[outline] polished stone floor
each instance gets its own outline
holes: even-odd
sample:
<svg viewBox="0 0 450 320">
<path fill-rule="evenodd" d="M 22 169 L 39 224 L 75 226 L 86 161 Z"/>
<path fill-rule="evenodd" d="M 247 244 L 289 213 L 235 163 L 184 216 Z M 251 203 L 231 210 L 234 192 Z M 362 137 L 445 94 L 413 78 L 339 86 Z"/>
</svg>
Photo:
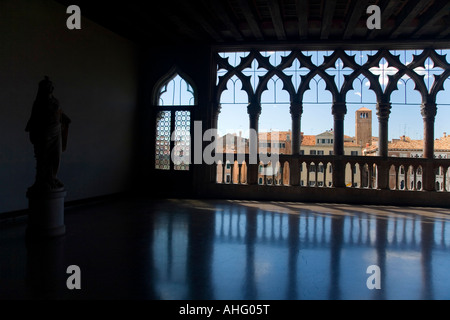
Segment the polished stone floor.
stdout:
<svg viewBox="0 0 450 320">
<path fill-rule="evenodd" d="M 0 222 L 0 299 L 252 299 L 285 300 L 302 299 L 450 299 L 450 209 L 392 207 L 245 201 L 119 199 L 66 208 L 67 235 L 50 241 L 25 244 L 26 219 Z M 81 290 L 69 290 L 66 284 L 70 264 L 80 267 Z"/>
</svg>

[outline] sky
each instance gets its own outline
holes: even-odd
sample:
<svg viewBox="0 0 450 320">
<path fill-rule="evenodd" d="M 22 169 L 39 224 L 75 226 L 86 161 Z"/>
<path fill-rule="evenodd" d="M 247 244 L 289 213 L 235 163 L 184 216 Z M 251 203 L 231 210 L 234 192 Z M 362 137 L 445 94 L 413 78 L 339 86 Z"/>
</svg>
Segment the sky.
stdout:
<svg viewBox="0 0 450 320">
<path fill-rule="evenodd" d="M 394 91 L 391 96 L 392 107 L 389 122 L 389 140 L 405 135 L 415 139 L 423 139 L 423 120 L 420 112 L 421 96 L 419 92 L 415 90 L 413 80 L 404 76 L 398 81 L 398 90 Z M 301 120 L 301 131 L 305 134 L 315 135 L 333 128 L 333 118 L 331 112 L 331 93 L 325 89 L 324 81 L 317 76 L 310 83 L 311 90 L 306 91 L 303 100 L 303 112 Z M 227 84 L 227 89 L 222 93 L 218 129 L 220 134 L 242 131 L 245 136 L 249 126 L 247 110 L 248 99 L 240 81 L 237 77 L 233 77 Z M 268 82 L 268 90 L 263 93 L 261 98 L 262 106 L 262 111 L 259 122 L 259 131 L 291 130 L 291 120 L 289 110 L 289 95 L 282 87 L 282 81 L 276 76 Z M 373 91 L 369 89 L 370 82 L 361 75 L 353 84 L 354 90 L 350 90 L 346 95 L 347 107 L 347 112 L 344 123 L 344 134 L 351 136 L 355 136 L 355 111 L 362 107 L 372 109 L 372 128 L 373 136 L 378 136 L 378 120 L 376 114 L 376 97 Z M 444 91 L 439 92 L 437 97 L 438 109 L 435 125 L 435 138 L 441 137 L 444 132 L 450 133 L 450 78 L 445 82 Z M 423 75 L 428 89 L 433 83 L 435 74 L 440 74 L 443 70 L 434 66 L 432 59 L 426 59 L 424 66 L 414 69 L 419 75 Z M 397 69 L 389 65 L 386 59 L 381 59 L 379 66 L 371 69 L 374 74 L 380 75 L 380 84 L 385 87 L 389 80 L 387 76 L 395 73 Z M 300 76 L 309 70 L 301 67 L 296 59 L 291 67 L 286 68 L 285 73 L 292 76 L 294 86 L 299 86 Z M 252 86 L 256 87 L 258 83 L 258 76 L 264 74 L 266 70 L 259 67 L 257 61 L 253 61 L 251 68 L 244 69 L 244 74 L 251 77 Z M 334 69 L 328 69 L 330 74 L 336 75 L 335 79 L 338 87 L 343 83 L 343 75 L 351 73 L 352 69 L 344 68 L 342 61 L 338 60 Z M 421 50 L 390 51 L 394 55 L 398 55 L 400 60 L 405 64 L 411 63 L 414 55 L 421 54 Z M 246 53 L 220 53 L 222 57 L 227 59 L 232 66 L 238 65 Z M 357 63 L 365 63 L 369 55 L 376 51 L 348 51 L 347 54 L 354 56 Z M 262 56 L 268 56 L 272 64 L 280 63 L 283 55 L 288 55 L 290 52 L 264 52 Z M 313 62 L 321 64 L 324 56 L 333 52 L 304 52 L 305 55 L 310 55 Z M 438 50 L 439 54 L 446 55 L 447 62 L 450 63 L 450 50 Z M 227 71 L 219 68 L 218 76 L 222 75 Z"/>
</svg>

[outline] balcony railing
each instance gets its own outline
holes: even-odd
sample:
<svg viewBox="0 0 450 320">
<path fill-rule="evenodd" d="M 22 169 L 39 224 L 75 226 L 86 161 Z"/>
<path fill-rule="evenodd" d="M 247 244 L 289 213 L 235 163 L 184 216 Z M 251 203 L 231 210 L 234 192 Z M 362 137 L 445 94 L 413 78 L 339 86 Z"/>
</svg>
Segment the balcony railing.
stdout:
<svg viewBox="0 0 450 320">
<path fill-rule="evenodd" d="M 386 158 L 374 156 L 343 156 L 279 155 L 277 161 L 262 161 L 260 156 L 257 164 L 249 164 L 249 154 L 229 154 L 223 154 L 223 159 L 216 167 L 216 183 L 223 184 L 282 186 L 313 188 L 343 188 L 406 191 L 425 191 L 450 192 L 450 159 L 434 159 L 390 157 Z"/>
</svg>

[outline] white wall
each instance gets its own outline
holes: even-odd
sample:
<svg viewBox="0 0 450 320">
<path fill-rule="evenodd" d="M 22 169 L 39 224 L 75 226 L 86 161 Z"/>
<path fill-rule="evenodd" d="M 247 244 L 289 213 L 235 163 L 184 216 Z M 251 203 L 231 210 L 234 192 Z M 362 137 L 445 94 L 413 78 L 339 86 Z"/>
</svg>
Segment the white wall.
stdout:
<svg viewBox="0 0 450 320">
<path fill-rule="evenodd" d="M 27 208 L 26 189 L 34 183 L 35 165 L 32 146 L 24 130 L 36 95 L 39 81 L 47 74 L 53 82 L 55 89 L 54 94 L 66 114 L 72 119 L 67 150 L 63 155 L 59 177 L 65 185 L 68 193 L 66 201 L 81 199 L 124 191 L 129 187 L 132 167 L 133 129 L 137 105 L 137 49 L 133 43 L 82 17 L 81 30 L 67 30 L 66 25 L 66 7 L 52 0 L 0 0 L 0 213 Z"/>
</svg>

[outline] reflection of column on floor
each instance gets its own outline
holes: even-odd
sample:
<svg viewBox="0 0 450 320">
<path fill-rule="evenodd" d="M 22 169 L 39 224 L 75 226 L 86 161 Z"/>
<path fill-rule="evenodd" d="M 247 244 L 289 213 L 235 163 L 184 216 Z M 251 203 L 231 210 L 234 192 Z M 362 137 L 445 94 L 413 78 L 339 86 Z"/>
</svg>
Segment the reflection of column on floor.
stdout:
<svg viewBox="0 0 450 320">
<path fill-rule="evenodd" d="M 343 238 L 344 216 L 333 216 L 331 219 L 330 251 L 330 278 L 329 299 L 333 300 L 340 299 L 340 284 L 339 280 L 340 274 L 340 261 L 341 251 Z"/>
<path fill-rule="evenodd" d="M 246 245 L 246 260 L 244 288 L 244 299 L 248 300 L 252 300 L 257 299 L 257 287 L 255 279 L 255 246 L 257 226 L 257 217 L 256 212 L 251 211 L 247 213 L 246 233 L 246 237 L 245 241 Z"/>
<path fill-rule="evenodd" d="M 377 289 L 373 290 L 374 299 L 386 299 L 385 291 L 386 293 L 385 287 L 386 283 L 385 281 L 386 275 L 385 277 L 386 269 L 386 257 L 387 235 L 387 228 L 388 220 L 384 217 L 376 217 L 376 242 L 377 264 L 380 269 L 380 275 L 381 289 Z"/>
<path fill-rule="evenodd" d="M 294 300 L 298 299 L 298 295 L 297 288 L 298 287 L 297 266 L 299 251 L 300 247 L 299 242 L 299 220 L 297 215 L 288 215 L 288 242 L 289 246 L 288 261 L 288 270 L 287 289 L 286 300 Z"/>
<path fill-rule="evenodd" d="M 432 268 L 432 251 L 434 243 L 434 219 L 423 217 L 421 223 L 421 253 L 422 275 L 422 295 L 421 299 L 426 300 L 432 300 L 433 298 Z"/>
<path fill-rule="evenodd" d="M 212 278 L 212 263 L 215 226 L 215 215 L 211 214 L 190 214 L 189 229 L 188 233 L 187 274 L 189 290 L 189 296 L 193 299 L 214 299 L 213 295 Z"/>
</svg>

